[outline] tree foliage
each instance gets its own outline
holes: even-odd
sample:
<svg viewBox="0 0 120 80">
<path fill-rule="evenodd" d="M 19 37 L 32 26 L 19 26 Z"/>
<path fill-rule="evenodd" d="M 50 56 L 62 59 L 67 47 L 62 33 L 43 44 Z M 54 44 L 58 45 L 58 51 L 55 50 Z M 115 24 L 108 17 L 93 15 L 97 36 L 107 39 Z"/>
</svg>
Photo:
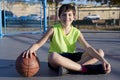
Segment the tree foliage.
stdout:
<svg viewBox="0 0 120 80">
<path fill-rule="evenodd" d="M 120 5 L 120 0 L 110 0 L 111 2 L 110 1 L 111 5 Z"/>
<path fill-rule="evenodd" d="M 58 4 L 60 2 L 64 0 L 47 0 L 49 4 L 50 3 L 53 3 Z"/>
<path fill-rule="evenodd" d="M 120 5 L 120 0 L 99 0 L 95 0 L 97 2 L 103 2 L 104 1 L 104 5 L 105 4 L 109 3 L 107 2 L 110 1 L 110 4 L 113 5 Z M 89 1 L 94 1 L 94 0 L 86 0 Z"/>
</svg>

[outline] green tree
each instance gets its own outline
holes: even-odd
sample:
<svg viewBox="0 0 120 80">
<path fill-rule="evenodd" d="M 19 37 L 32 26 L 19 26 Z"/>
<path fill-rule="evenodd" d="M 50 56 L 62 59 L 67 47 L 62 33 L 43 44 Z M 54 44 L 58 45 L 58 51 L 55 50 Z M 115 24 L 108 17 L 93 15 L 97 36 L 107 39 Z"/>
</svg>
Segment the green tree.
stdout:
<svg viewBox="0 0 120 80">
<path fill-rule="evenodd" d="M 105 4 L 109 3 L 107 2 L 110 1 L 110 4 L 113 5 L 120 5 L 120 0 L 99 0 L 95 0 L 96 2 L 100 2 L 104 1 L 104 5 Z M 89 1 L 95 1 L 93 0 L 86 0 Z"/>
<path fill-rule="evenodd" d="M 111 5 L 120 5 L 120 0 L 110 0 L 111 2 L 110 1 Z"/>
<path fill-rule="evenodd" d="M 119 7 L 119 26 L 120 24 L 120 0 L 111 0 L 110 4 L 113 5 L 118 5 Z"/>
</svg>

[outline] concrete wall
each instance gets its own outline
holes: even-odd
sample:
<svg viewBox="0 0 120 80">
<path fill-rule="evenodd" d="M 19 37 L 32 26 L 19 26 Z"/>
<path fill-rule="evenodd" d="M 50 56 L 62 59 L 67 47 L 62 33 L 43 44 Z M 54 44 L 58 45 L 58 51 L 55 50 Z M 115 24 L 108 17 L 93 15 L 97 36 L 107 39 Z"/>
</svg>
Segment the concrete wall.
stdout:
<svg viewBox="0 0 120 80">
<path fill-rule="evenodd" d="M 114 7 L 91 7 L 93 8 L 90 7 L 88 8 L 78 8 L 77 16 L 80 16 L 77 18 L 81 20 L 82 19 L 84 18 L 82 17 L 89 15 L 96 14 L 100 15 L 101 19 L 119 19 L 120 13 L 120 8 Z"/>
<path fill-rule="evenodd" d="M 120 7 L 85 7 L 87 8 L 83 7 L 77 7 L 76 10 L 77 10 L 77 14 L 76 19 L 82 20 L 83 18 L 83 17 L 94 14 L 97 14 L 101 16 L 101 19 L 119 19 L 120 13 Z M 3 5 L 2 3 L 2 8 L 8 11 L 10 11 L 19 17 L 20 16 L 26 16 L 30 14 L 36 14 L 40 15 L 40 6 L 42 5 L 38 4 L 32 5 L 31 4 L 19 3 L 8 3 L 10 4 L 6 3 Z M 53 5 L 51 6 L 47 5 L 48 7 L 47 14 L 48 16 L 55 15 L 55 6 Z M 43 12 L 42 10 L 42 14 L 43 16 Z"/>
</svg>

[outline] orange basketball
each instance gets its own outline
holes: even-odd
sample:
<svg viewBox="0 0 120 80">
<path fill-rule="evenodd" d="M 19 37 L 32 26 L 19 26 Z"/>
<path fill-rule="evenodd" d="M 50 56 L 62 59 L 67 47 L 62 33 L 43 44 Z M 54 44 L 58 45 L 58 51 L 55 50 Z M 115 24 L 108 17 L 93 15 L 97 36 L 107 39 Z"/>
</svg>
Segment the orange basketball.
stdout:
<svg viewBox="0 0 120 80">
<path fill-rule="evenodd" d="M 36 75 L 39 70 L 40 68 L 40 63 L 37 57 L 33 55 L 32 54 L 32 58 L 23 58 L 22 55 L 22 54 L 19 56 L 18 57 L 16 60 L 16 69 L 19 74 L 25 77 L 31 77 L 35 75 L 35 73 Z"/>
</svg>

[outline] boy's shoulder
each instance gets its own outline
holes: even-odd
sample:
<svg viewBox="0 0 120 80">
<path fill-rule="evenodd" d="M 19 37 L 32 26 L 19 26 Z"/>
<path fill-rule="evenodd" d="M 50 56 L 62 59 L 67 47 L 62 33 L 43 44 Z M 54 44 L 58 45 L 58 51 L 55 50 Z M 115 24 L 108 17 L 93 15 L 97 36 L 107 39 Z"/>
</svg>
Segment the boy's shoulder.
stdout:
<svg viewBox="0 0 120 80">
<path fill-rule="evenodd" d="M 54 28 L 58 27 L 62 27 L 61 26 L 60 22 L 56 22 L 52 27 Z"/>
<path fill-rule="evenodd" d="M 80 31 L 81 30 L 77 28 L 73 26 L 72 26 L 74 30 Z"/>
</svg>

